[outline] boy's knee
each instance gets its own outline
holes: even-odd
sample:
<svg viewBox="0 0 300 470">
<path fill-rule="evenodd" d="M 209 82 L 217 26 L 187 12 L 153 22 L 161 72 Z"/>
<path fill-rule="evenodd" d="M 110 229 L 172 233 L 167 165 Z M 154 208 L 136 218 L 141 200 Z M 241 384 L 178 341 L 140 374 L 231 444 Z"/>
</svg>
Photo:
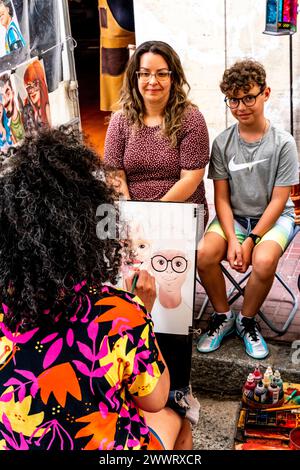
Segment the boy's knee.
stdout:
<svg viewBox="0 0 300 470">
<path fill-rule="evenodd" d="M 203 245 L 199 245 L 197 252 L 197 267 L 199 272 L 204 271 L 215 265 L 218 265 L 222 259 L 222 257 L 215 247 L 208 244 L 201 244 Z"/>
<path fill-rule="evenodd" d="M 278 260 L 271 257 L 266 254 L 266 255 L 263 254 L 258 257 L 257 257 L 253 263 L 252 270 L 261 278 L 267 278 L 275 274 L 277 265 L 278 265 Z"/>
</svg>

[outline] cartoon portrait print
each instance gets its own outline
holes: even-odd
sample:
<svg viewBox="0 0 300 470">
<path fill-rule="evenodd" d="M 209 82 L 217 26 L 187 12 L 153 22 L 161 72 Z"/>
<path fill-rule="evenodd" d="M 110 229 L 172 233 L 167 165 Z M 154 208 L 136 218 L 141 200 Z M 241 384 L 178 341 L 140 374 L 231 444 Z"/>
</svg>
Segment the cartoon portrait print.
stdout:
<svg viewBox="0 0 300 470">
<path fill-rule="evenodd" d="M 2 97 L 3 111 L 2 122 L 6 121 L 6 124 L 4 124 L 4 128 L 7 127 L 10 129 L 10 132 L 6 132 L 6 139 L 9 143 L 10 139 L 14 145 L 15 144 L 23 139 L 25 134 L 25 131 L 21 112 L 20 112 L 16 97 L 15 89 L 13 85 L 13 79 L 10 73 L 5 73 L 0 76 L 0 93 Z M 9 137 L 11 134 L 11 138 Z"/>
<path fill-rule="evenodd" d="M 6 111 L 4 108 L 2 96 L 0 93 L 0 151 L 4 152 L 6 151 L 8 147 L 12 145 L 12 140 L 11 131 L 9 125 L 9 120 L 7 116 Z"/>
<path fill-rule="evenodd" d="M 1 53 L 1 57 L 5 55 L 10 54 L 15 51 L 25 46 L 25 41 L 21 32 L 19 26 L 17 18 L 15 14 L 13 3 L 11 0 L 0 0 L 0 29 L 2 41 Z"/>
<path fill-rule="evenodd" d="M 24 86 L 27 94 L 24 100 L 24 119 L 28 128 L 33 127 L 37 129 L 42 126 L 51 126 L 50 108 L 48 90 L 44 68 L 39 60 L 35 60 L 26 67 L 24 74 Z"/>
</svg>

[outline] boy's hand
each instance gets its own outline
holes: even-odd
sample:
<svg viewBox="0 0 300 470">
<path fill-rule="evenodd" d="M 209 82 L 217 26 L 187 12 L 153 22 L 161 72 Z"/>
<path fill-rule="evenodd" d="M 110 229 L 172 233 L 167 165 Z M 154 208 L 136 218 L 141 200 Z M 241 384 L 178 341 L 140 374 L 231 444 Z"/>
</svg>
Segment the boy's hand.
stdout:
<svg viewBox="0 0 300 470">
<path fill-rule="evenodd" d="M 138 275 L 138 279 L 134 289 L 133 288 L 133 293 L 139 297 L 142 301 L 147 311 L 151 312 L 154 302 L 156 298 L 156 291 L 155 278 L 146 271 L 145 270 L 141 270 L 133 274 L 129 277 L 125 279 L 126 289 L 130 292 L 132 292 L 133 282 L 135 276 Z"/>
<path fill-rule="evenodd" d="M 228 244 L 227 255 L 227 259 L 232 269 L 238 270 L 242 267 L 243 263 L 243 255 L 242 248 L 240 244 L 237 239 L 238 238 L 233 238 L 235 239 L 229 240 Z"/>
</svg>

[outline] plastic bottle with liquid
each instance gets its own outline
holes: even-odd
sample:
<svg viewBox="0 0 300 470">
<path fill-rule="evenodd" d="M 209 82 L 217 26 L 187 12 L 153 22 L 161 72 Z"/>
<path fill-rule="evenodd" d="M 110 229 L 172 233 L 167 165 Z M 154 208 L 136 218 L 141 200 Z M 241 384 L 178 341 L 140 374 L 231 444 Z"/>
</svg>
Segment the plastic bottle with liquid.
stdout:
<svg viewBox="0 0 300 470">
<path fill-rule="evenodd" d="M 262 372 L 261 372 L 259 364 L 256 364 L 254 371 L 253 370 L 254 380 L 257 382 L 255 383 L 259 383 L 263 378 Z"/>
<path fill-rule="evenodd" d="M 279 399 L 281 399 L 282 398 L 284 394 L 283 387 L 283 383 L 280 372 L 277 370 L 275 370 L 274 375 L 275 382 L 278 386 L 280 390 L 279 395 Z"/>
<path fill-rule="evenodd" d="M 268 399 L 271 404 L 275 404 L 278 403 L 279 399 L 280 389 L 278 385 L 277 385 L 274 376 L 268 388 Z"/>
<path fill-rule="evenodd" d="M 254 400 L 259 403 L 264 403 L 266 402 L 268 390 L 267 389 L 264 385 L 262 380 L 260 380 L 258 384 L 256 386 L 254 390 Z"/>
<path fill-rule="evenodd" d="M 253 400 L 254 394 L 254 390 L 256 386 L 256 382 L 255 381 L 254 376 L 251 372 L 248 376 L 246 381 L 243 387 L 243 396 L 248 399 Z"/>
<path fill-rule="evenodd" d="M 271 367 L 272 366 L 268 366 L 264 374 L 263 381 L 264 386 L 268 389 L 269 386 L 271 382 L 271 379 L 273 375 L 273 371 Z"/>
</svg>

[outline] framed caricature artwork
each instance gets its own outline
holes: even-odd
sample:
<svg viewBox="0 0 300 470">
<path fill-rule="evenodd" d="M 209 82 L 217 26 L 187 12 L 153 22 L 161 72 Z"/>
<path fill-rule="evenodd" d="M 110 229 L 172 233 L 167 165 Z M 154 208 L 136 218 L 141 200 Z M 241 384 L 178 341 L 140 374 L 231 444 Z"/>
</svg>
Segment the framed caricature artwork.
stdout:
<svg viewBox="0 0 300 470">
<path fill-rule="evenodd" d="M 154 332 L 159 333 L 164 333 L 182 335 L 187 335 L 193 322 L 196 258 L 195 260 L 198 223 L 198 205 L 186 203 L 135 201 L 120 201 L 120 216 L 128 233 L 123 237 L 130 240 L 124 253 L 119 286 L 124 288 L 124 278 L 138 269 L 148 270 L 155 278 L 156 282 L 157 296 L 151 313 L 154 323 Z"/>
</svg>

